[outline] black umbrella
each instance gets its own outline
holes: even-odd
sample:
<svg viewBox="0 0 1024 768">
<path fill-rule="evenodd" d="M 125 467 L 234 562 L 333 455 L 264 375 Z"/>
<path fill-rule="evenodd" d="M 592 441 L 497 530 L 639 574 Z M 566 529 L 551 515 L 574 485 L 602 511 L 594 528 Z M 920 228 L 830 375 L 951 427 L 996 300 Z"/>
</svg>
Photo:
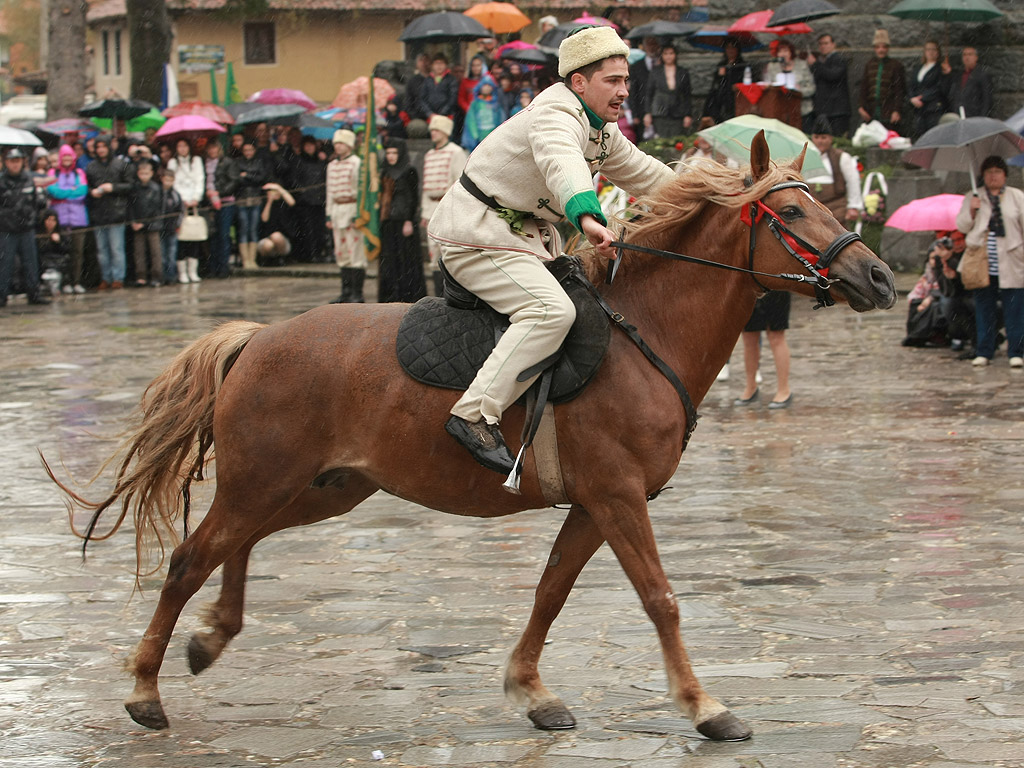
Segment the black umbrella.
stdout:
<svg viewBox="0 0 1024 768">
<path fill-rule="evenodd" d="M 925 132 L 911 148 L 903 153 L 902 160 L 928 169 L 961 170 L 968 171 L 971 176 L 972 189 L 976 189 L 975 175 L 983 160 L 993 154 L 1008 159 L 1024 152 L 1024 138 L 1003 122 L 987 117 L 973 117 L 937 126 Z"/>
<path fill-rule="evenodd" d="M 247 109 L 235 116 L 235 126 L 264 122 L 280 124 L 282 120 L 295 117 L 306 112 L 305 108 L 299 105 L 281 104 L 255 104 L 252 109 Z"/>
<path fill-rule="evenodd" d="M 699 30 L 702 25 L 694 23 L 656 20 L 632 29 L 626 36 L 629 40 L 641 40 L 647 37 L 667 38 L 684 37 L 688 36 Z"/>
<path fill-rule="evenodd" d="M 826 0 L 789 0 L 778 7 L 769 20 L 766 26 L 771 27 L 810 21 L 835 15 L 842 13 L 841 9 Z"/>
<path fill-rule="evenodd" d="M 107 98 L 92 103 L 79 110 L 79 115 L 85 117 L 129 120 L 142 115 L 156 108 L 152 103 L 137 99 Z"/>
<path fill-rule="evenodd" d="M 405 27 L 398 40 L 404 42 L 422 41 L 431 42 L 449 42 L 470 41 L 482 38 L 492 37 L 492 33 L 476 20 L 462 13 L 450 12 L 438 12 L 425 15 L 415 19 Z"/>
<path fill-rule="evenodd" d="M 552 63 L 557 59 L 557 55 L 535 48 L 527 49 L 509 49 L 499 57 L 503 60 L 515 61 L 521 63 L 547 65 Z"/>
<path fill-rule="evenodd" d="M 557 52 L 560 44 L 572 31 L 583 25 L 579 23 L 563 23 L 547 31 L 537 42 L 538 47 L 543 48 L 550 49 Z"/>
</svg>

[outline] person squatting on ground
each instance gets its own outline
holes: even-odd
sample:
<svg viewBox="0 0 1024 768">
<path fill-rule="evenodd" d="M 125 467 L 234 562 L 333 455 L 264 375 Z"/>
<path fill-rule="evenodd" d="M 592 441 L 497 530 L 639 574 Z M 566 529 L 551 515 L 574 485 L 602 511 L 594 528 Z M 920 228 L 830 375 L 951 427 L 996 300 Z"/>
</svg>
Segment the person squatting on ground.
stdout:
<svg viewBox="0 0 1024 768">
<path fill-rule="evenodd" d="M 363 234 L 355 225 L 358 214 L 357 195 L 361 159 L 353 153 L 357 136 L 350 129 L 336 130 L 333 136 L 335 155 L 327 166 L 326 213 L 327 225 L 332 231 L 335 260 L 341 271 L 341 294 L 334 303 L 364 302 L 363 289 L 367 265 L 367 256 Z"/>
<path fill-rule="evenodd" d="M 6 305 L 16 258 L 20 259 L 22 278 L 22 287 L 30 304 L 49 304 L 49 299 L 40 292 L 38 256 L 36 246 L 36 225 L 41 211 L 45 209 L 46 197 L 25 169 L 25 156 L 21 149 L 13 148 L 8 150 L 4 158 L 3 172 L 0 176 L 0 306 Z"/>
<path fill-rule="evenodd" d="M 953 241 L 949 237 L 936 239 L 929 248 L 924 271 L 907 298 L 909 303 L 906 327 L 906 336 L 901 343 L 905 347 L 945 346 L 948 323 L 943 311 L 944 307 L 940 279 L 944 265 L 952 254 Z"/>
<path fill-rule="evenodd" d="M 607 226 L 592 181 L 597 170 L 632 195 L 646 195 L 674 178 L 673 170 L 625 140 L 616 124 L 628 94 L 628 48 L 610 27 L 587 27 L 575 31 L 559 45 L 559 74 L 564 80 L 548 88 L 525 109 L 493 131 L 471 155 L 464 174 L 442 199 L 429 224 L 429 236 L 440 244 L 444 266 L 458 282 L 511 320 L 511 324 L 452 411 L 445 429 L 485 467 L 508 474 L 515 464 L 498 426 L 503 413 L 536 379 L 518 380 L 518 375 L 557 352 L 576 317 L 573 303 L 543 263 L 561 254 L 561 241 L 553 224 L 567 218 L 605 258 L 614 258 L 614 234 Z"/>
<path fill-rule="evenodd" d="M 269 181 L 263 188 L 266 193 L 266 200 L 260 214 L 259 227 L 259 240 L 257 244 L 257 253 L 264 259 L 264 264 L 282 266 L 291 252 L 294 227 L 291 212 L 295 205 L 295 201 L 290 192 L 279 184 Z"/>
<path fill-rule="evenodd" d="M 987 366 L 995 354 L 998 303 L 1002 304 L 1007 340 L 1007 353 L 1011 367 L 1024 369 L 1024 191 L 1006 185 L 1007 163 L 1000 156 L 989 156 L 981 165 L 982 186 L 976 194 L 966 195 L 956 221 L 957 229 L 966 233 L 967 247 L 985 246 L 988 254 L 989 286 L 974 289 L 976 324 L 976 356 L 971 363 L 976 366 Z"/>
<path fill-rule="evenodd" d="M 426 232 L 430 220 L 440 201 L 447 192 L 458 180 L 464 171 L 468 158 L 468 153 L 461 147 L 449 140 L 453 130 L 453 121 L 441 115 L 434 115 L 429 124 L 430 139 L 433 145 L 425 154 L 423 162 L 423 179 L 421 199 L 421 226 Z M 428 237 L 429 256 L 436 296 L 442 296 L 443 288 L 439 263 L 441 252 L 439 244 Z"/>
</svg>

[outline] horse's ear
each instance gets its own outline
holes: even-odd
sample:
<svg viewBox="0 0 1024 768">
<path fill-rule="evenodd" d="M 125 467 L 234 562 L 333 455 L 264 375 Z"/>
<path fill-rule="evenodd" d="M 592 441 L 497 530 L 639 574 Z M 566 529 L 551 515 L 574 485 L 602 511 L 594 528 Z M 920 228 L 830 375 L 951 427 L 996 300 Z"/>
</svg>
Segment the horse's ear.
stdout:
<svg viewBox="0 0 1024 768">
<path fill-rule="evenodd" d="M 802 171 L 802 167 L 804 163 L 808 145 L 805 143 L 801 152 L 800 155 L 795 158 L 791 164 L 791 167 L 798 173 Z"/>
<path fill-rule="evenodd" d="M 763 129 L 756 134 L 753 140 L 751 147 L 751 169 L 753 178 L 755 182 L 759 180 L 768 172 L 770 159 L 770 153 Z"/>
</svg>

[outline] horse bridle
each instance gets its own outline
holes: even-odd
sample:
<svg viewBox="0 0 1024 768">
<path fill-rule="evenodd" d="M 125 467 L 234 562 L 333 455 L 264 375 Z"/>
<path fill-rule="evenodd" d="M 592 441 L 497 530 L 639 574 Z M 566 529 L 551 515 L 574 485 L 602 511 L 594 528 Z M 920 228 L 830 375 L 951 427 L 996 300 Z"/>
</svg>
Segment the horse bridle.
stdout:
<svg viewBox="0 0 1024 768">
<path fill-rule="evenodd" d="M 750 229 L 747 269 L 669 251 L 630 244 L 620 240 L 612 243 L 620 257 L 624 249 L 749 274 L 760 288 L 766 292 L 770 290 L 757 277 L 768 277 L 813 284 L 818 303 L 814 308 L 829 307 L 836 303 L 829 289 L 837 280 L 828 277 L 828 271 L 831 264 L 841 251 L 851 243 L 861 241 L 860 235 L 854 232 L 845 232 L 836 237 L 823 252 L 790 230 L 775 212 L 760 199 L 752 202 L 740 212 L 740 218 Z M 769 273 L 754 270 L 754 254 L 756 246 L 756 226 L 763 218 L 767 219 L 769 229 L 792 257 L 796 259 L 809 274 Z M 799 189 L 810 197 L 809 187 L 802 181 L 789 181 L 774 185 L 764 194 L 765 198 L 778 191 L 791 188 Z M 610 261 L 606 281 L 609 285 L 614 279 L 621 258 Z"/>
</svg>

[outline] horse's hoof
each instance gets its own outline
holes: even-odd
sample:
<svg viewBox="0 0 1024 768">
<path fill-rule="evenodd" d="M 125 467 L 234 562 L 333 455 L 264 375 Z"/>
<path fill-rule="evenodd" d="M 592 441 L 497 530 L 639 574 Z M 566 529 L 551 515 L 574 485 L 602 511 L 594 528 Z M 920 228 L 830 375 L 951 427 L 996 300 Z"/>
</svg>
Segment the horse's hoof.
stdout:
<svg viewBox="0 0 1024 768">
<path fill-rule="evenodd" d="M 717 741 L 741 741 L 749 739 L 752 735 L 751 729 L 742 721 L 728 711 L 724 711 L 696 725 L 698 732 L 709 739 Z"/>
<path fill-rule="evenodd" d="M 543 730 L 565 730 L 575 728 L 576 720 L 569 710 L 558 700 L 546 702 L 535 709 L 528 712 L 527 715 L 537 728 Z"/>
<path fill-rule="evenodd" d="M 144 727 L 156 730 L 162 730 L 169 727 L 169 723 L 163 711 L 162 704 L 158 701 L 151 701 L 147 702 L 125 702 L 125 708 L 133 720 Z"/>
<path fill-rule="evenodd" d="M 197 675 L 212 665 L 216 658 L 208 649 L 201 636 L 197 634 L 192 636 L 187 648 L 187 658 L 190 671 L 193 675 Z"/>
</svg>

